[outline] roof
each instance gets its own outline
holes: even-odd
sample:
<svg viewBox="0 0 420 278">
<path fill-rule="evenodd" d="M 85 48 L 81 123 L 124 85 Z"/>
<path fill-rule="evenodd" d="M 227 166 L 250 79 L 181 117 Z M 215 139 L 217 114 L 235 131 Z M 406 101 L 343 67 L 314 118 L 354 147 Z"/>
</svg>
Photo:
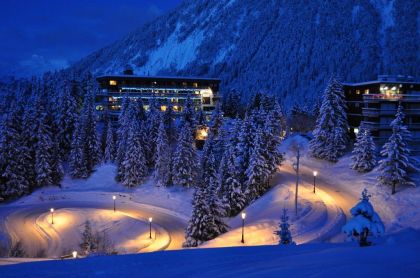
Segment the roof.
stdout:
<svg viewBox="0 0 420 278">
<path fill-rule="evenodd" d="M 347 82 L 341 83 L 345 86 L 360 86 L 374 84 L 386 83 L 390 83 L 395 84 L 395 83 L 402 84 L 420 84 L 420 82 L 414 81 L 407 81 L 389 80 L 372 80 L 374 81 L 370 81 L 354 83 Z"/>
<path fill-rule="evenodd" d="M 221 80 L 216 78 L 193 77 L 170 76 L 150 76 L 132 75 L 122 74 L 118 74 L 116 75 L 105 75 L 99 76 L 98 75 L 97 80 L 104 79 L 109 79 L 113 78 L 118 79 L 124 78 L 122 79 L 134 79 L 153 80 L 168 80 L 189 81 L 206 81 L 221 82 Z"/>
</svg>

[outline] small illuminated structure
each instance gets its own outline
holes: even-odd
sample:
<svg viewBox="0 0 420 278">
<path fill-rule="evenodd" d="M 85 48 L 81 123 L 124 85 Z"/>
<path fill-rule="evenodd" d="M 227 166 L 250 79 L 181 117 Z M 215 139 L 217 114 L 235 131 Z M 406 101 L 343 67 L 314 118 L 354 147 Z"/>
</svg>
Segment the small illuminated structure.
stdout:
<svg viewBox="0 0 420 278">
<path fill-rule="evenodd" d="M 315 170 L 313 173 L 314 180 L 313 181 L 313 192 L 315 195 L 316 181 L 316 177 L 318 174 L 317 170 L 316 172 Z"/>
<path fill-rule="evenodd" d="M 246 213 L 244 212 L 241 213 L 242 223 L 242 237 L 241 242 L 244 243 L 244 227 L 246 215 Z"/>
<path fill-rule="evenodd" d="M 52 208 L 50 209 L 51 215 L 51 224 L 54 224 L 54 208 Z"/>
<path fill-rule="evenodd" d="M 153 218 L 151 217 L 149 217 L 148 221 L 149 219 L 149 238 L 151 239 L 152 238 L 151 227 Z"/>
<path fill-rule="evenodd" d="M 359 132 L 359 128 L 354 128 L 354 133 L 357 137 L 357 135 Z"/>
<path fill-rule="evenodd" d="M 196 131 L 196 140 L 203 140 L 203 141 L 207 139 L 208 135 L 209 128 L 206 126 L 199 126 Z"/>
<path fill-rule="evenodd" d="M 73 258 L 76 259 L 78 254 L 77 251 L 73 251 L 72 254 Z"/>
<path fill-rule="evenodd" d="M 112 198 L 113 198 L 113 209 L 115 213 L 116 210 L 116 197 L 114 194 Z"/>
</svg>

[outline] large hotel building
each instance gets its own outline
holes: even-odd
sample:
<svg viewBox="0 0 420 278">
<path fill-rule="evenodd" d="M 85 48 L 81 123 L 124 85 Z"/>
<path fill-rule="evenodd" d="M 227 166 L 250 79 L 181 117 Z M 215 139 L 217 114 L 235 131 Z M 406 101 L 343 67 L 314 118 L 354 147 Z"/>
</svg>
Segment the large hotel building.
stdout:
<svg viewBox="0 0 420 278">
<path fill-rule="evenodd" d="M 348 109 L 348 119 L 352 134 L 357 133 L 359 127 L 363 122 L 363 125 L 370 129 L 375 140 L 380 146 L 386 142 L 392 133 L 390 125 L 391 121 L 395 119 L 398 105 L 402 104 L 405 115 L 405 123 L 411 132 L 412 136 L 410 144 L 414 155 L 420 155 L 420 83 L 415 81 L 412 77 L 399 76 L 395 77 L 387 76 L 378 76 L 377 80 L 359 83 L 345 83 L 344 88 Z"/>
<path fill-rule="evenodd" d="M 121 75 L 105 75 L 97 78 L 100 87 L 100 91 L 96 96 L 96 110 L 101 114 L 106 111 L 112 120 L 117 120 L 121 106 L 122 98 L 126 96 L 132 99 L 141 99 L 147 111 L 149 108 L 149 104 L 152 99 L 159 105 L 162 112 L 170 108 L 174 110 L 175 114 L 182 111 L 187 99 L 191 100 L 196 110 L 202 110 L 209 115 L 214 108 L 218 98 L 220 80 L 212 78 L 180 77 L 144 76 L 140 76 L 134 75 L 132 70 L 127 70 Z"/>
</svg>

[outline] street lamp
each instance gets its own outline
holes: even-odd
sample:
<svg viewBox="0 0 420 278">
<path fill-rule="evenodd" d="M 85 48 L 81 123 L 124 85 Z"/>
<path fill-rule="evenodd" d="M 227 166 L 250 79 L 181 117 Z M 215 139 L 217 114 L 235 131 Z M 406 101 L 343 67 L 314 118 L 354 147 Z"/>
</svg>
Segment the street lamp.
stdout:
<svg viewBox="0 0 420 278">
<path fill-rule="evenodd" d="M 51 215 L 51 224 L 54 224 L 54 208 L 52 208 L 50 209 Z"/>
<path fill-rule="evenodd" d="M 315 195 L 316 181 L 316 177 L 318 173 L 319 172 L 315 171 L 313 173 L 314 180 L 313 181 L 313 192 Z"/>
<path fill-rule="evenodd" d="M 76 259 L 77 257 L 77 251 L 73 251 L 72 254 L 73 258 Z"/>
<path fill-rule="evenodd" d="M 113 209 L 115 213 L 116 210 L 116 197 L 114 194 L 112 198 L 113 198 Z"/>
<path fill-rule="evenodd" d="M 242 237 L 241 242 L 244 243 L 244 227 L 246 215 L 245 211 L 244 213 L 243 211 L 241 215 L 242 221 Z"/>
<path fill-rule="evenodd" d="M 149 219 L 149 238 L 151 239 L 152 238 L 151 229 L 152 222 L 153 218 L 151 217 L 149 217 L 148 221 Z"/>
</svg>

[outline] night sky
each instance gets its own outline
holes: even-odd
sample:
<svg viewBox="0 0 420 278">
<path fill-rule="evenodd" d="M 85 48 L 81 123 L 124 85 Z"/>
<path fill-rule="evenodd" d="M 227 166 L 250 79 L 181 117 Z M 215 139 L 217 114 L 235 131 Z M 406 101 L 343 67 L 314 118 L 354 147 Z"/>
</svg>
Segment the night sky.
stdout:
<svg viewBox="0 0 420 278">
<path fill-rule="evenodd" d="M 0 75 L 13 75 L 26 76 L 40 73 L 52 69 L 62 68 L 82 58 L 90 53 L 119 39 L 134 29 L 173 8 L 181 2 L 181 0 L 2 0 L 0 20 Z"/>
</svg>

